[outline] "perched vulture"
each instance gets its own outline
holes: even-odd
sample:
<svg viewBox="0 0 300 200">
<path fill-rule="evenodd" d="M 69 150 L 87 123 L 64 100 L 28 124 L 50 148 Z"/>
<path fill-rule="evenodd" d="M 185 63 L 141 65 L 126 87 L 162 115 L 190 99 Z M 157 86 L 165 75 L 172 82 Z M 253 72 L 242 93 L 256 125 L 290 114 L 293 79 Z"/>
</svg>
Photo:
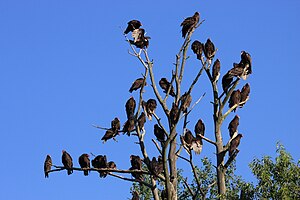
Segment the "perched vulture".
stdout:
<svg viewBox="0 0 300 200">
<path fill-rule="evenodd" d="M 81 155 L 78 160 L 81 168 L 90 168 L 90 162 L 89 155 L 85 153 Z M 89 170 L 84 170 L 84 176 L 88 176 Z"/>
<path fill-rule="evenodd" d="M 233 78 L 228 72 L 223 76 L 222 81 L 222 87 L 224 92 L 227 93 L 227 92 L 230 87 L 233 80 Z"/>
<path fill-rule="evenodd" d="M 196 135 L 200 135 L 204 136 L 205 132 L 205 125 L 201 119 L 199 119 L 196 124 L 194 130 L 196 134 Z"/>
<path fill-rule="evenodd" d="M 130 157 L 131 165 L 130 170 L 141 170 L 142 168 L 142 161 L 139 156 L 131 155 Z M 135 179 L 142 180 L 143 178 L 141 173 L 131 173 L 132 175 Z"/>
<path fill-rule="evenodd" d="M 131 119 L 128 119 L 123 126 L 123 130 L 121 131 L 125 134 L 126 132 L 128 136 L 130 136 L 130 132 L 134 131 L 135 129 L 135 121 L 132 117 Z"/>
<path fill-rule="evenodd" d="M 101 140 L 103 140 L 103 144 L 104 143 L 108 140 L 115 137 L 116 133 L 115 135 L 115 130 L 114 132 L 111 128 L 107 130 Z"/>
<path fill-rule="evenodd" d="M 170 87 L 170 91 L 169 94 L 173 97 L 175 97 L 175 92 L 174 88 L 171 84 L 166 78 L 161 78 L 159 82 L 160 87 L 164 90 L 164 91 L 166 94 Z"/>
<path fill-rule="evenodd" d="M 161 174 L 163 171 L 163 161 L 161 155 L 160 157 L 159 155 L 158 160 L 156 160 L 156 157 L 153 157 L 151 162 L 150 163 L 152 173 L 156 176 L 153 177 L 155 180 L 157 176 L 158 178 L 159 174 Z"/>
<path fill-rule="evenodd" d="M 109 163 L 108 161 L 107 167 L 111 169 L 116 169 L 117 166 L 116 166 L 115 162 L 111 161 Z"/>
<path fill-rule="evenodd" d="M 170 118 L 171 124 L 175 124 L 177 123 L 179 119 L 179 113 L 180 115 L 179 110 L 179 109 L 177 104 L 173 102 L 172 105 L 172 107 L 170 111 Z"/>
<path fill-rule="evenodd" d="M 243 64 L 241 63 L 233 63 L 233 68 L 228 71 L 228 75 L 229 74 L 233 77 L 237 77 L 241 78 L 245 80 L 246 79 L 245 74 L 245 68 Z"/>
<path fill-rule="evenodd" d="M 241 51 L 241 63 L 243 63 L 243 65 L 244 65 L 246 69 L 245 72 L 246 70 L 246 75 L 252 74 L 252 59 L 249 53 L 245 52 L 246 51 Z"/>
<path fill-rule="evenodd" d="M 132 32 L 132 36 L 134 40 L 129 40 L 130 43 L 134 45 L 138 48 L 142 49 L 146 47 L 147 49 L 149 45 L 149 39 L 151 39 L 150 37 L 143 35 L 145 34 L 145 30 L 141 28 L 138 29 L 136 29 Z"/>
<path fill-rule="evenodd" d="M 204 46 L 204 53 L 207 59 L 211 60 L 211 58 L 212 60 L 215 54 L 215 47 L 214 45 L 209 38 L 208 38 Z"/>
<path fill-rule="evenodd" d="M 108 164 L 107 166 L 107 160 L 106 155 L 102 156 L 103 155 L 99 155 L 95 157 L 92 161 L 92 166 L 95 168 L 101 169 L 102 168 L 107 168 Z M 101 178 L 105 178 L 107 176 L 107 172 L 99 172 L 99 174 Z"/>
<path fill-rule="evenodd" d="M 198 23 L 200 18 L 200 14 L 198 12 L 194 12 L 196 13 L 191 17 L 187 17 L 181 24 L 182 28 L 182 37 L 185 38 L 187 33 L 191 31 L 192 29 L 196 27 L 197 23 Z"/>
<path fill-rule="evenodd" d="M 142 87 L 144 80 L 144 78 L 139 78 L 135 80 L 132 84 L 131 89 L 130 87 L 129 91 L 131 94 L 132 92 L 137 90 Z M 146 81 L 145 84 L 146 86 Z"/>
<path fill-rule="evenodd" d="M 243 87 L 241 91 L 241 102 L 245 102 L 245 103 L 241 104 L 240 103 L 240 107 L 243 107 L 244 105 L 249 98 L 250 90 L 250 86 L 247 82 Z"/>
<path fill-rule="evenodd" d="M 241 118 L 237 115 L 236 115 L 229 124 L 228 127 L 229 133 L 231 138 L 235 137 L 233 136 L 237 134 L 234 133 L 237 133 L 237 128 L 239 124 L 239 118 Z"/>
<path fill-rule="evenodd" d="M 156 124 L 154 126 L 154 134 L 156 137 L 158 141 L 163 142 L 165 141 L 165 134 L 163 129 L 158 126 L 160 125 Z"/>
<path fill-rule="evenodd" d="M 220 62 L 218 58 L 214 63 L 213 65 L 212 72 L 212 76 L 213 82 L 219 81 L 218 80 L 220 76 Z"/>
<path fill-rule="evenodd" d="M 130 119 L 134 117 L 135 107 L 136 107 L 136 103 L 135 99 L 131 96 L 127 101 L 125 105 L 127 117 L 127 119 Z"/>
<path fill-rule="evenodd" d="M 47 155 L 45 160 L 44 163 L 44 170 L 45 178 L 48 178 L 49 176 L 48 171 L 52 170 L 51 169 L 52 164 L 52 160 L 50 155 Z"/>
<path fill-rule="evenodd" d="M 198 134 L 195 138 L 193 135 L 190 130 L 187 129 L 184 134 L 184 136 L 180 136 L 180 139 L 183 146 L 187 151 L 189 153 L 192 151 L 190 150 L 194 150 L 196 154 L 200 154 L 202 150 L 203 142 L 202 143 L 202 139 Z"/>
<path fill-rule="evenodd" d="M 139 195 L 140 194 L 136 191 L 133 191 L 132 194 L 132 199 L 130 200 L 140 200 Z"/>
<path fill-rule="evenodd" d="M 187 109 L 190 105 L 192 101 L 192 98 L 190 94 L 184 93 L 180 98 L 181 104 L 180 109 L 185 113 L 187 113 Z"/>
<path fill-rule="evenodd" d="M 140 28 L 140 26 L 142 26 L 141 22 L 137 20 L 132 20 L 128 22 L 128 25 L 125 31 L 124 30 L 124 34 L 127 34 L 132 31 L 136 29 Z"/>
<path fill-rule="evenodd" d="M 62 161 L 63 165 L 67 171 L 68 176 L 69 175 L 73 173 L 73 163 L 72 158 L 69 153 L 67 153 L 64 149 L 62 152 Z"/>
<path fill-rule="evenodd" d="M 200 42 L 197 40 L 196 40 L 192 43 L 191 48 L 193 52 L 193 53 L 197 55 L 197 59 L 201 60 L 202 52 L 203 54 L 204 45 Z"/>
<path fill-rule="evenodd" d="M 143 130 L 144 130 L 144 125 L 146 122 L 146 116 L 144 112 L 142 112 L 139 117 L 138 120 L 138 124 L 140 131 Z"/>
<path fill-rule="evenodd" d="M 235 138 L 231 140 L 229 150 L 229 156 L 233 156 L 232 155 L 239 145 L 240 144 L 240 140 L 243 136 L 242 134 L 238 134 Z"/>
<path fill-rule="evenodd" d="M 155 111 L 155 110 L 157 107 L 157 103 L 155 99 L 150 99 L 146 102 L 143 101 L 143 106 L 145 113 L 149 120 L 152 120 L 152 115 Z"/>
<path fill-rule="evenodd" d="M 236 104 L 240 105 L 239 104 L 241 100 L 241 93 L 239 89 L 234 91 L 233 91 L 230 97 L 229 102 L 229 107 L 231 108 Z M 237 107 L 232 110 L 235 112 Z"/>
<path fill-rule="evenodd" d="M 117 135 L 119 130 L 120 130 L 120 122 L 119 118 L 115 117 L 114 120 L 111 121 L 111 130 L 115 133 L 113 134 Z"/>
</svg>

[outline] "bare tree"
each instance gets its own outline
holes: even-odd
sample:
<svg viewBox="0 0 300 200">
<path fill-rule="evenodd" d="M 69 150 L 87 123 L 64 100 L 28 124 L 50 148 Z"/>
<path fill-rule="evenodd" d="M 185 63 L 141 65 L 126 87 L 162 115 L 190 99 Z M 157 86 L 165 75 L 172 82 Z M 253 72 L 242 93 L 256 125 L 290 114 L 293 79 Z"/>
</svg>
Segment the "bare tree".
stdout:
<svg viewBox="0 0 300 200">
<path fill-rule="evenodd" d="M 137 137 L 142 159 L 135 155 L 131 155 L 131 168 L 127 170 L 116 169 L 115 165 L 108 164 L 105 156 L 96 156 L 92 162 L 93 168 L 82 168 L 52 165 L 55 169 L 50 170 L 45 166 L 46 174 L 63 170 L 86 171 L 86 170 L 99 172 L 101 177 L 108 175 L 124 180 L 138 183 L 151 189 L 153 198 L 157 200 L 161 198 L 171 200 L 178 199 L 177 194 L 178 179 L 177 174 L 177 164 L 179 160 L 189 163 L 197 186 L 197 190 L 191 189 L 187 179 L 183 179 L 192 199 L 196 199 L 199 195 L 205 200 L 207 192 L 212 185 L 217 184 L 220 198 L 226 194 L 225 176 L 227 168 L 236 157 L 239 152 L 237 148 L 242 136 L 237 129 L 239 116 L 228 126 L 231 138 L 228 142 L 224 141 L 222 136 L 221 129 L 224 121 L 233 111 L 244 106 L 249 99 L 250 87 L 248 83 L 240 90 L 235 90 L 242 79 L 246 80 L 252 72 L 250 55 L 246 51 L 241 51 L 241 60 L 232 67 L 222 78 L 222 93 L 219 89 L 220 59 L 214 60 L 217 50 L 209 38 L 204 44 L 196 40 L 191 44 L 191 37 L 196 29 L 205 21 L 201 20 L 197 11 L 194 16 L 186 18 L 181 24 L 184 41 L 175 58 L 175 62 L 170 81 L 165 78 L 157 80 L 153 71 L 154 61 L 149 57 L 148 48 L 150 37 L 145 36 L 145 30 L 141 28 L 141 23 L 137 20 L 130 21 L 124 35 L 131 49 L 128 53 L 139 60 L 144 71 L 143 77 L 136 80 L 130 88 L 130 92 L 139 91 L 137 103 L 133 97 L 127 101 L 126 106 L 127 119 L 121 131 L 116 117 L 110 128 L 95 126 L 106 131 L 103 141 L 116 138 L 121 132 Z M 212 103 L 213 111 L 214 132 L 215 138 L 208 138 L 204 136 L 205 128 L 204 122 L 200 118 L 195 126 L 195 135 L 187 129 L 188 117 L 193 109 L 201 100 L 205 94 L 192 101 L 193 90 L 203 72 L 207 76 L 212 88 L 213 99 Z M 202 152 L 203 140 L 215 147 L 216 162 L 216 182 L 205 188 L 201 185 L 194 162 L 195 157 Z M 200 64 L 199 70 L 186 91 L 182 85 L 188 53 L 190 46 Z M 147 116 L 149 120 L 157 121 L 154 127 L 155 139 L 146 143 L 144 139 L 146 132 L 144 125 Z M 155 97 L 146 101 L 143 94 L 147 79 Z M 151 158 L 147 152 L 147 145 L 155 145 L 160 156 Z M 156 109 L 162 109 L 164 116 L 159 116 L 155 113 Z M 164 190 L 159 191 L 157 181 L 163 183 Z M 183 148 L 188 152 L 188 157 L 181 155 Z M 132 32 L 132 40 L 127 37 L 128 32 Z M 167 118 L 167 124 L 162 123 L 162 117 Z M 172 105 L 167 102 L 168 98 L 172 98 Z M 163 89 L 164 93 L 159 92 L 159 86 Z M 137 197 L 138 193 L 134 193 L 133 198 Z M 142 168 L 141 162 L 144 163 L 145 168 Z M 230 156 L 225 158 L 228 151 Z M 50 164 L 48 156 L 46 162 Z M 229 109 L 225 108 L 229 103 Z"/>
</svg>

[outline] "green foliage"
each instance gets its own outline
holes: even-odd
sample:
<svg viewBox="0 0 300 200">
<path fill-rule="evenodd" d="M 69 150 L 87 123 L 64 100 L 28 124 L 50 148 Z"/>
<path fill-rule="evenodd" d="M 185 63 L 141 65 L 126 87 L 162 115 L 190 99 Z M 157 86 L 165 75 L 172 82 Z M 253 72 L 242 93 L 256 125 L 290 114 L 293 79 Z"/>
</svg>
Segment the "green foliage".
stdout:
<svg viewBox="0 0 300 200">
<path fill-rule="evenodd" d="M 275 162 L 268 156 L 266 156 L 261 159 L 255 159 L 250 163 L 250 167 L 253 173 L 257 177 L 258 183 L 255 189 L 258 197 L 261 199 L 267 198 L 265 199 L 300 199 L 300 170 L 299 166 L 300 160 L 296 164 L 290 155 L 281 144 L 277 144 L 277 151 L 276 149 L 277 157 L 275 158 Z"/>
</svg>

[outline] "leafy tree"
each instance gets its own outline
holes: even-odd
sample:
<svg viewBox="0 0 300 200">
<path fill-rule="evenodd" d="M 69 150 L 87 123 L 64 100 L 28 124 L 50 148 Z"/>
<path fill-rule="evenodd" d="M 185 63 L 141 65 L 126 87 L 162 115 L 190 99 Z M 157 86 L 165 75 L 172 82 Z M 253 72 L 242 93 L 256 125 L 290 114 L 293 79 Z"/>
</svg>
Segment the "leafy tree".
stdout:
<svg viewBox="0 0 300 200">
<path fill-rule="evenodd" d="M 296 164 L 291 155 L 285 150 L 284 146 L 278 143 L 276 151 L 277 155 L 274 162 L 270 156 L 265 156 L 261 159 L 255 159 L 250 163 L 250 167 L 258 182 L 255 188 L 255 192 L 260 199 L 300 199 L 300 159 Z"/>
<path fill-rule="evenodd" d="M 158 200 L 162 196 L 168 200 L 181 199 L 192 199 L 221 198 L 237 197 L 241 178 L 234 176 L 234 161 L 239 152 L 238 147 L 242 135 L 237 131 L 238 120 L 229 127 L 230 139 L 226 142 L 222 134 L 223 122 L 234 111 L 243 107 L 249 98 L 250 87 L 247 83 L 241 90 L 236 89 L 242 79 L 246 80 L 251 73 L 251 57 L 247 52 L 242 51 L 240 61 L 233 66 L 222 78 L 222 93 L 219 89 L 220 65 L 220 59 L 214 60 L 218 50 L 209 38 L 204 44 L 196 40 L 191 44 L 191 38 L 194 32 L 205 20 L 200 21 L 199 13 L 197 11 L 193 16 L 185 19 L 182 23 L 182 31 L 183 43 L 175 57 L 175 65 L 170 74 L 170 82 L 164 77 L 157 81 L 153 68 L 154 64 L 148 53 L 149 37 L 145 35 L 145 30 L 140 28 L 141 22 L 134 20 L 128 23 L 128 27 L 125 32 L 125 37 L 131 49 L 130 55 L 138 59 L 144 71 L 142 78 L 136 80 L 135 84 L 130 88 L 131 92 L 136 90 L 136 102 L 132 96 L 126 103 L 126 110 L 127 118 L 122 130 L 119 130 L 119 120 L 115 117 L 110 128 L 97 126 L 97 128 L 106 130 L 104 141 L 117 137 L 122 132 L 137 139 L 143 162 L 143 168 L 140 158 L 134 155 L 131 156 L 131 168 L 127 170 L 116 169 L 114 163 L 109 165 L 106 156 L 100 155 L 93 159 L 92 164 L 93 168 L 84 167 L 80 168 L 73 167 L 70 157 L 62 163 L 68 164 L 49 171 L 47 167 L 45 173 L 64 170 L 72 171 L 83 170 L 98 171 L 103 179 L 108 175 L 128 181 L 135 182 L 134 189 L 140 191 L 144 198 L 148 200 L 151 190 L 151 198 Z M 194 129 L 196 136 L 188 129 L 188 116 L 205 95 L 199 96 L 193 90 L 203 72 L 208 77 L 208 81 L 211 86 L 213 98 L 212 103 L 212 118 L 214 125 L 214 139 L 210 139 L 204 136 L 205 132 L 204 122 L 200 119 L 190 129 Z M 190 80 L 187 88 L 183 81 L 188 57 L 188 51 L 190 47 L 196 55 L 199 65 L 194 79 Z M 197 166 L 193 163 L 196 155 L 201 153 L 204 141 L 214 146 L 217 163 L 214 166 L 208 158 L 202 159 L 202 166 Z M 143 125 L 146 121 L 145 116 L 149 118 L 148 123 L 155 121 L 154 132 L 156 139 L 151 139 L 157 149 L 159 156 L 150 156 L 146 147 L 152 143 L 145 140 L 146 131 Z M 193 180 L 189 182 L 178 169 L 177 165 L 178 161 L 187 162 L 191 168 Z M 147 80 L 154 94 L 153 98 L 144 100 L 144 89 Z M 131 174 L 133 178 L 118 175 L 121 174 Z M 128 32 L 132 32 L 132 40 L 127 37 Z M 156 110 L 162 110 L 162 116 L 158 116 Z M 187 154 L 183 156 L 182 149 L 186 150 Z M 192 94 L 197 100 L 192 101 Z M 158 84 L 164 92 L 160 92 Z M 81 163 L 85 166 L 90 166 L 86 163 Z M 229 125 L 225 125 L 226 130 Z"/>
</svg>

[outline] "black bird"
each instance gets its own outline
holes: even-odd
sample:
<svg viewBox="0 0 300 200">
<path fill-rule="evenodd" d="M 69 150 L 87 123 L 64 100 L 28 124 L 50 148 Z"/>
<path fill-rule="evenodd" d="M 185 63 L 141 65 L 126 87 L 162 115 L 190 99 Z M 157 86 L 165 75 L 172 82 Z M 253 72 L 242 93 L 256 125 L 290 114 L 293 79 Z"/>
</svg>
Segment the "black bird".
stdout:
<svg viewBox="0 0 300 200">
<path fill-rule="evenodd" d="M 165 134 L 163 129 L 158 126 L 160 125 L 156 124 L 154 126 L 154 134 L 156 137 L 158 141 L 163 142 L 165 141 Z"/>
<path fill-rule="evenodd" d="M 144 130 L 144 125 L 146 122 L 146 116 L 144 112 L 142 112 L 139 117 L 138 120 L 138 125 L 140 130 Z"/>
<path fill-rule="evenodd" d="M 241 91 L 241 102 L 245 102 L 245 103 L 240 104 L 240 107 L 243 107 L 244 105 L 249 98 L 250 90 L 250 86 L 247 82 L 243 87 Z"/>
<path fill-rule="evenodd" d="M 107 168 L 113 169 L 116 169 L 117 167 L 115 163 L 116 162 L 111 161 L 109 163 L 108 161 Z"/>
<path fill-rule="evenodd" d="M 231 121 L 228 126 L 229 133 L 231 138 L 233 138 L 233 137 L 235 134 L 235 132 L 237 136 L 237 130 L 239 123 L 239 117 L 237 114 Z"/>
<path fill-rule="evenodd" d="M 124 135 L 125 133 L 129 136 L 130 136 L 130 132 L 134 131 L 135 129 L 135 120 L 132 118 L 131 118 L 127 120 L 123 126 L 123 127 L 122 131 Z"/>
<path fill-rule="evenodd" d="M 115 133 L 111 128 L 107 130 L 104 135 L 101 139 L 101 141 L 102 139 L 104 144 L 107 140 L 108 140 L 115 137 Z"/>
<path fill-rule="evenodd" d="M 179 119 L 179 113 L 180 115 L 179 110 L 179 109 L 177 104 L 173 102 L 172 105 L 172 107 L 170 111 L 170 118 L 171 124 L 175 124 L 177 123 Z"/>
<path fill-rule="evenodd" d="M 142 87 L 144 80 L 144 78 L 139 78 L 137 79 L 133 82 L 131 88 L 130 86 L 129 92 L 132 93 L 132 92 L 137 90 Z M 146 81 L 145 84 L 146 86 Z"/>
<path fill-rule="evenodd" d="M 190 130 L 187 129 L 182 137 L 181 135 L 180 138 L 180 139 L 183 146 L 187 151 L 189 153 L 192 151 L 190 150 L 194 150 L 196 154 L 200 154 L 201 153 L 203 144 L 202 139 L 198 134 L 194 137 Z"/>
<path fill-rule="evenodd" d="M 130 158 L 131 165 L 130 170 L 141 170 L 142 168 L 142 161 L 139 156 L 131 155 Z M 141 173 L 131 173 L 134 178 L 140 180 L 144 179 L 143 178 Z"/>
<path fill-rule="evenodd" d="M 92 166 L 95 168 L 101 169 L 102 168 L 107 168 L 108 164 L 107 165 L 107 160 L 106 155 L 102 156 L 104 155 L 99 155 L 95 157 L 92 161 Z M 104 172 L 103 171 L 99 172 L 100 179 L 101 178 L 105 178 L 107 176 L 107 172 Z"/>
<path fill-rule="evenodd" d="M 153 157 L 151 163 L 150 161 L 151 170 L 154 175 L 154 177 L 153 177 L 156 181 L 156 177 L 158 177 L 160 173 L 161 174 L 163 171 L 163 161 L 161 156 L 160 155 L 156 161 L 156 157 Z"/>
<path fill-rule="evenodd" d="M 174 88 L 169 81 L 165 78 L 161 78 L 159 82 L 160 87 L 164 90 L 164 94 L 165 92 L 166 94 L 170 87 L 170 91 L 169 94 L 173 97 L 175 97 L 175 92 Z"/>
<path fill-rule="evenodd" d="M 124 30 L 124 34 L 127 34 L 132 31 L 136 29 L 140 28 L 140 26 L 142 26 L 141 22 L 137 20 L 132 20 L 128 22 L 128 25 L 125 31 Z"/>
<path fill-rule="evenodd" d="M 233 91 L 230 97 L 229 102 L 229 106 L 231 109 L 234 105 L 238 104 L 238 106 L 241 100 L 241 93 L 239 89 L 234 91 Z M 232 110 L 235 112 L 237 107 Z"/>
<path fill-rule="evenodd" d="M 212 60 L 215 54 L 215 47 L 211 40 L 208 38 L 204 46 L 204 53 L 207 59 L 211 60 L 211 58 Z"/>
<path fill-rule="evenodd" d="M 131 96 L 127 101 L 125 105 L 127 117 L 127 119 L 133 118 L 134 116 L 135 109 L 136 105 L 136 103 L 135 99 Z"/>
<path fill-rule="evenodd" d="M 182 37 L 185 38 L 187 33 L 191 31 L 194 27 L 195 28 L 198 23 L 200 18 L 200 14 L 198 12 L 194 12 L 196 13 L 191 17 L 187 17 L 181 24 L 182 28 Z"/>
<path fill-rule="evenodd" d="M 227 93 L 227 92 L 230 87 L 233 80 L 233 78 L 228 72 L 223 76 L 222 81 L 222 87 L 224 92 Z"/>
<path fill-rule="evenodd" d="M 193 52 L 193 53 L 197 55 L 197 59 L 201 60 L 202 52 L 203 54 L 204 45 L 200 42 L 197 40 L 196 40 L 192 43 L 191 48 Z"/>
<path fill-rule="evenodd" d="M 63 165 L 67 171 L 68 176 L 69 175 L 73 173 L 73 163 L 72 158 L 69 153 L 67 153 L 64 149 L 62 152 L 62 161 Z"/>
<path fill-rule="evenodd" d="M 205 132 L 205 125 L 201 119 L 199 119 L 195 125 L 194 132 L 195 130 L 196 135 L 200 135 L 204 136 Z"/>
<path fill-rule="evenodd" d="M 233 156 L 232 155 L 236 150 L 240 143 L 240 139 L 244 136 L 242 134 L 238 134 L 235 138 L 231 140 L 229 150 L 229 156 Z"/>
<path fill-rule="evenodd" d="M 155 99 L 150 99 L 146 102 L 143 101 L 143 106 L 145 113 L 149 120 L 152 120 L 152 115 L 155 111 L 155 110 L 157 107 L 157 103 Z"/>
<path fill-rule="evenodd" d="M 132 36 L 134 40 L 129 40 L 130 44 L 132 44 L 136 46 L 136 47 L 141 49 L 146 48 L 148 48 L 149 44 L 149 39 L 152 39 L 148 36 L 145 36 L 145 30 L 141 28 L 137 29 L 136 29 L 132 32 Z"/>
<path fill-rule="evenodd" d="M 89 155 L 85 153 L 81 155 L 78 160 L 81 168 L 90 168 L 90 162 Z M 87 176 L 88 176 L 89 170 L 84 170 L 84 175 Z"/>
<path fill-rule="evenodd" d="M 212 72 L 212 76 L 213 82 L 219 81 L 218 80 L 220 76 L 220 62 L 218 58 L 214 63 L 213 65 Z"/>
<path fill-rule="evenodd" d="M 187 113 L 187 108 L 190 106 L 192 99 L 191 95 L 186 92 L 186 93 L 183 94 L 180 98 L 181 105 L 180 108 L 184 113 Z"/>
<path fill-rule="evenodd" d="M 47 155 L 45 160 L 44 163 L 44 170 L 45 178 L 48 178 L 49 176 L 48 170 L 49 172 L 51 169 L 52 164 L 52 160 L 50 155 Z"/>
<path fill-rule="evenodd" d="M 111 130 L 113 131 L 115 135 L 117 135 L 120 129 L 120 122 L 119 118 L 115 117 L 114 120 L 111 121 Z"/>
<path fill-rule="evenodd" d="M 250 54 L 245 51 L 241 51 L 241 63 L 243 63 L 243 65 L 244 65 L 246 69 L 245 68 L 246 75 L 252 74 L 252 59 L 250 55 Z"/>
</svg>

